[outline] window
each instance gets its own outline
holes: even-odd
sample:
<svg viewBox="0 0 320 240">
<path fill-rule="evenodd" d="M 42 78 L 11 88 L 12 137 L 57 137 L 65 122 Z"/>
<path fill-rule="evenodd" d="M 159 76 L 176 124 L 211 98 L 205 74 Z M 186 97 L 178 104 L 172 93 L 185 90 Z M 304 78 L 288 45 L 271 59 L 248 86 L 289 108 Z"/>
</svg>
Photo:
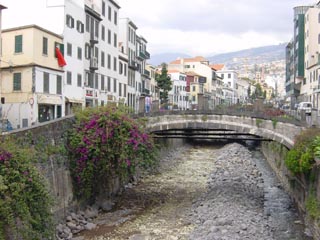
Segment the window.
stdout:
<svg viewBox="0 0 320 240">
<path fill-rule="evenodd" d="M 194 86 L 192 86 L 192 91 L 196 91 L 196 87 Z"/>
<path fill-rule="evenodd" d="M 123 63 L 121 62 L 119 62 L 119 74 L 122 74 L 123 72 Z"/>
<path fill-rule="evenodd" d="M 43 36 L 43 41 L 42 52 L 44 55 L 48 55 L 48 38 L 44 37 Z"/>
<path fill-rule="evenodd" d="M 84 25 L 81 21 L 77 20 L 77 31 L 80 33 L 84 33 Z"/>
<path fill-rule="evenodd" d="M 112 10 L 110 6 L 108 6 L 108 20 L 111 21 L 112 15 L 111 17 L 112 13 Z"/>
<path fill-rule="evenodd" d="M 21 73 L 14 73 L 13 76 L 13 91 L 21 91 Z"/>
<path fill-rule="evenodd" d="M 221 74 L 221 78 L 224 79 L 224 74 Z"/>
<path fill-rule="evenodd" d="M 106 6 L 105 1 L 102 1 L 102 15 L 105 16 L 105 14 Z"/>
<path fill-rule="evenodd" d="M 78 87 L 82 87 L 82 75 L 81 74 L 77 74 L 77 85 Z"/>
<path fill-rule="evenodd" d="M 49 73 L 45 72 L 43 74 L 43 92 L 45 93 L 49 93 Z"/>
<path fill-rule="evenodd" d="M 90 19 L 89 15 L 86 15 L 86 31 L 89 32 L 90 32 Z"/>
<path fill-rule="evenodd" d="M 117 59 L 118 58 L 114 57 L 114 64 L 113 62 L 114 67 L 114 71 L 117 71 Z"/>
<path fill-rule="evenodd" d="M 87 42 L 85 45 L 85 57 L 86 59 L 90 59 L 90 55 L 91 49 L 89 44 Z"/>
<path fill-rule="evenodd" d="M 99 48 L 97 47 L 95 47 L 94 51 L 94 55 L 98 60 L 99 56 Z"/>
<path fill-rule="evenodd" d="M 78 47 L 77 52 L 77 56 L 79 60 L 82 60 L 82 48 L 80 47 Z"/>
<path fill-rule="evenodd" d="M 229 72 L 228 76 L 229 80 L 231 78 L 231 74 Z"/>
<path fill-rule="evenodd" d="M 114 24 L 117 25 L 118 19 L 117 21 L 118 16 L 117 18 L 117 13 L 118 12 L 114 11 Z"/>
<path fill-rule="evenodd" d="M 23 37 L 22 35 L 19 35 L 15 36 L 15 53 L 22 53 L 23 49 L 23 44 L 22 46 L 23 42 Z"/>
<path fill-rule="evenodd" d="M 55 80 L 57 80 L 56 91 L 57 94 L 62 94 L 62 77 L 59 75 L 57 75 L 57 79 Z"/>
<path fill-rule="evenodd" d="M 119 95 L 121 98 L 122 94 L 121 96 L 122 89 L 122 85 L 123 84 L 119 83 Z"/>
<path fill-rule="evenodd" d="M 105 88 L 105 76 L 103 75 L 101 75 L 101 90 L 104 90 Z"/>
<path fill-rule="evenodd" d="M 118 79 L 114 78 L 113 88 L 113 92 L 116 93 L 117 91 L 117 80 Z"/>
<path fill-rule="evenodd" d="M 108 77 L 107 85 L 107 89 L 110 93 L 111 89 L 111 79 L 112 78 Z"/>
<path fill-rule="evenodd" d="M 60 43 L 56 42 L 54 44 L 54 55 L 57 59 L 56 51 L 55 48 L 59 48 L 59 49 L 63 56 L 64 56 L 64 45 Z"/>
<path fill-rule="evenodd" d="M 318 34 L 318 44 L 320 44 L 320 34 Z"/>
<path fill-rule="evenodd" d="M 107 61 L 107 65 L 108 69 L 111 69 L 111 56 L 109 53 L 108 55 L 107 59 L 108 57 Z"/>
<path fill-rule="evenodd" d="M 127 76 L 127 64 L 124 64 L 124 76 Z"/>
<path fill-rule="evenodd" d="M 117 35 L 118 34 L 114 33 L 114 47 L 118 48 L 117 47 Z"/>
<path fill-rule="evenodd" d="M 101 55 L 101 66 L 104 67 L 105 67 L 105 54 L 102 50 Z"/>
<path fill-rule="evenodd" d="M 72 44 L 68 43 L 67 44 L 67 54 L 68 56 L 72 56 Z"/>
<path fill-rule="evenodd" d="M 70 85 L 72 84 L 72 73 L 69 71 L 67 71 L 67 84 Z"/>
<path fill-rule="evenodd" d="M 101 35 L 101 37 L 104 42 L 105 40 L 105 28 L 102 24 Z"/>
<path fill-rule="evenodd" d="M 95 20 L 94 19 L 95 27 L 95 28 L 91 30 L 95 32 L 95 35 L 98 39 L 99 35 L 99 22 Z"/>
<path fill-rule="evenodd" d="M 99 84 L 98 79 L 99 81 L 99 76 L 96 72 L 95 77 L 95 87 L 93 88 L 98 89 L 99 88 Z"/>
<path fill-rule="evenodd" d="M 66 15 L 66 25 L 70 28 L 74 28 L 74 20 L 72 16 L 70 15 Z"/>
<path fill-rule="evenodd" d="M 111 44 L 111 31 L 112 30 L 108 29 L 108 43 Z"/>
</svg>

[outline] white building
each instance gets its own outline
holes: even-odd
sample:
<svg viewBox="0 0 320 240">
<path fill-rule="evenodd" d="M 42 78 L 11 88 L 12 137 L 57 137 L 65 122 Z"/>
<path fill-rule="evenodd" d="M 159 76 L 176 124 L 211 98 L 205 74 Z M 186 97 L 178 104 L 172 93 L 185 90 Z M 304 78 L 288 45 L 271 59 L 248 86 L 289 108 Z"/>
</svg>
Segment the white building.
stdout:
<svg viewBox="0 0 320 240">
<path fill-rule="evenodd" d="M 122 46 L 124 54 L 128 54 L 128 74 L 127 97 L 128 97 L 127 101 L 127 105 L 132 108 L 136 113 L 139 108 L 139 103 L 140 93 L 137 93 L 139 82 L 141 85 L 141 80 L 136 79 L 136 71 L 138 70 L 138 66 L 136 60 L 136 47 L 137 33 L 136 35 L 137 26 L 128 18 L 120 18 L 119 21 L 120 25 L 119 32 L 119 41 Z"/>
<path fill-rule="evenodd" d="M 217 97 L 217 93 L 221 88 L 221 87 L 216 76 L 216 70 L 210 65 L 208 60 L 200 56 L 192 58 L 178 59 L 169 63 L 168 67 L 168 71 L 173 70 L 177 70 L 184 73 L 193 72 L 197 74 L 201 77 L 199 81 L 199 89 L 200 93 L 204 94 L 205 98 L 208 99 L 208 108 L 213 109 L 219 102 L 219 98 Z"/>
<path fill-rule="evenodd" d="M 233 70 L 229 70 L 223 65 L 222 65 L 219 67 L 218 67 L 214 65 L 213 68 L 214 66 L 217 70 L 217 75 L 222 78 L 224 87 L 223 88 L 223 94 L 225 98 L 224 101 L 228 104 L 234 104 L 238 103 L 238 93 L 237 89 L 238 85 L 237 84 L 238 80 L 238 76 L 237 72 Z"/>
<path fill-rule="evenodd" d="M 169 99 L 169 103 L 170 103 L 173 109 L 175 109 L 184 110 L 189 109 L 189 104 L 186 92 L 186 74 L 176 70 L 171 70 L 167 72 L 170 77 L 172 83 L 172 87 L 171 91 L 169 91 L 168 95 Z"/>
<path fill-rule="evenodd" d="M 320 56 L 320 5 L 316 5 L 308 9 L 305 14 L 305 57 L 304 55 L 305 63 L 305 77 L 301 84 L 301 87 L 299 99 L 301 101 L 312 102 L 314 107 L 319 109 L 320 105 L 320 71 L 319 73 L 320 65 L 319 67 Z"/>
</svg>

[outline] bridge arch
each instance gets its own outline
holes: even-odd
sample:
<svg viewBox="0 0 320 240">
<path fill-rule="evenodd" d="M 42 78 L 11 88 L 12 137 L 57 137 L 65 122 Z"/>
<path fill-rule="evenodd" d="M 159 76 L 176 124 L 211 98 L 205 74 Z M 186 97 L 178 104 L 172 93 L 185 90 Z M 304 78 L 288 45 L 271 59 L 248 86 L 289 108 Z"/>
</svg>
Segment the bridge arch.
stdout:
<svg viewBox="0 0 320 240">
<path fill-rule="evenodd" d="M 160 131 L 174 129 L 219 129 L 232 130 L 238 133 L 242 133 L 254 135 L 281 143 L 290 149 L 294 146 L 294 137 L 299 134 L 304 128 L 290 123 L 278 122 L 274 120 L 267 120 L 258 118 L 243 116 L 220 115 L 214 114 L 181 114 L 177 113 L 173 114 L 169 114 L 163 113 L 162 115 L 148 116 L 146 126 L 147 130 L 150 132 Z"/>
</svg>

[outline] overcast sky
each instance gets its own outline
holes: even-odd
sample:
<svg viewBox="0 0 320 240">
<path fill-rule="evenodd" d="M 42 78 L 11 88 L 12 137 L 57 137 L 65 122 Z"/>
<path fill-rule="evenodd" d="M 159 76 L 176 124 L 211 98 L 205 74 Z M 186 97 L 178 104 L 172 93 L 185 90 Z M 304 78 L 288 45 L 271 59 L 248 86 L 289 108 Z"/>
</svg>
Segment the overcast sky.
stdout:
<svg viewBox="0 0 320 240">
<path fill-rule="evenodd" d="M 171 52 L 185 53 L 194 56 L 199 55 L 208 56 L 214 54 L 234 51 L 249 48 L 277 44 L 289 41 L 293 34 L 293 6 L 308 5 L 318 2 L 309 0 L 117 0 L 120 6 L 120 17 L 129 17 L 138 27 L 138 34 L 144 37 L 148 42 L 148 51 L 152 54 Z M 56 28 L 54 14 L 59 8 L 46 9 L 46 1 L 57 2 L 62 0 L 0 0 L 0 3 L 8 7 L 3 13 L 2 27 L 5 28 L 34 23 L 59 33 L 60 29 Z"/>
</svg>

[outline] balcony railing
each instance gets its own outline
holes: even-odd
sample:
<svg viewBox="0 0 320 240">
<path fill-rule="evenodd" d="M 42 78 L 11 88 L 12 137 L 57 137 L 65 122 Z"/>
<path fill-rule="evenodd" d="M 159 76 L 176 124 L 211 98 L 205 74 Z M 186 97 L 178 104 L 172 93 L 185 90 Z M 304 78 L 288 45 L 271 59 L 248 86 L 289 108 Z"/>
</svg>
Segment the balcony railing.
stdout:
<svg viewBox="0 0 320 240">
<path fill-rule="evenodd" d="M 95 57 L 94 57 L 90 59 L 90 69 L 93 70 L 93 71 L 98 69 L 98 59 Z"/>
<path fill-rule="evenodd" d="M 138 57 L 144 60 L 149 59 L 150 59 L 150 54 L 146 51 L 139 51 Z"/>
<path fill-rule="evenodd" d="M 142 90 L 142 95 L 150 95 L 150 90 L 145 88 L 143 89 Z"/>
<path fill-rule="evenodd" d="M 148 77 L 150 77 L 150 71 L 146 70 L 144 70 L 143 74 Z"/>
<path fill-rule="evenodd" d="M 135 70 L 139 69 L 138 68 L 138 65 L 135 61 L 131 60 L 130 59 L 128 66 L 129 64 L 129 67 Z"/>
<path fill-rule="evenodd" d="M 138 57 L 140 57 L 142 59 L 146 59 L 146 56 L 144 52 L 143 51 L 139 51 Z"/>
<path fill-rule="evenodd" d="M 150 53 L 146 51 L 145 52 L 146 59 L 150 59 Z"/>
<path fill-rule="evenodd" d="M 313 89 L 313 92 L 316 93 L 320 92 L 320 85 L 316 85 Z"/>
</svg>

